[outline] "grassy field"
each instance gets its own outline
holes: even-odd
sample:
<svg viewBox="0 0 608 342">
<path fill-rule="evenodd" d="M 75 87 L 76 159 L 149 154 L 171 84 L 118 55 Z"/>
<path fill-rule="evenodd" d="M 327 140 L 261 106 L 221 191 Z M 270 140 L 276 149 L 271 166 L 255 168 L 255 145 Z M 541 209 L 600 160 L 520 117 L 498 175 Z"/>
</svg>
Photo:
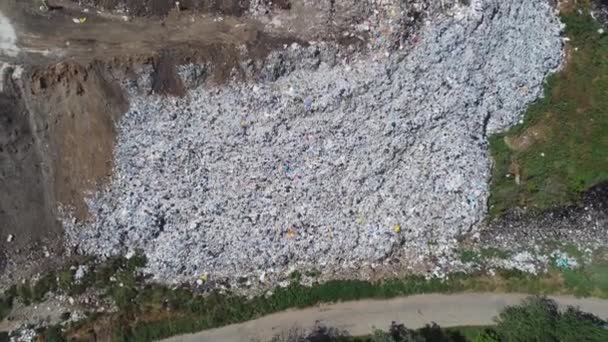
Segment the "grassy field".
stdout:
<svg viewBox="0 0 608 342">
<path fill-rule="evenodd" d="M 524 122 L 501 134 L 491 137 L 490 144 L 494 165 L 490 201 L 490 214 L 496 217 L 509 208 L 524 207 L 533 211 L 546 209 L 552 206 L 572 203 L 586 190 L 597 184 L 608 181 L 608 34 L 598 33 L 599 25 L 587 15 L 565 14 L 561 19 L 566 25 L 566 32 L 570 40 L 567 47 L 567 64 L 563 70 L 549 78 L 545 91 L 545 97 L 530 107 L 524 117 Z"/>
</svg>

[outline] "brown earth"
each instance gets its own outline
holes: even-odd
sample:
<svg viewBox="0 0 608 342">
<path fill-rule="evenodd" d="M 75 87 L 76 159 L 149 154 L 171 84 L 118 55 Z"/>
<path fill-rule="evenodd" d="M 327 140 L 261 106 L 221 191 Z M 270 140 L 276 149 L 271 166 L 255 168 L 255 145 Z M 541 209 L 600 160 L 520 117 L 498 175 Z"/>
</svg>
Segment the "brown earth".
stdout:
<svg viewBox="0 0 608 342">
<path fill-rule="evenodd" d="M 550 128 L 545 122 L 541 120 L 536 124 L 528 128 L 523 132 L 516 136 L 505 136 L 504 140 L 506 144 L 511 150 L 518 151 L 524 151 L 528 149 L 532 146 L 538 143 L 541 143 L 547 140 L 547 135 L 550 134 Z M 552 114 L 550 113 L 545 114 L 547 120 L 551 120 Z"/>
<path fill-rule="evenodd" d="M 46 180 L 49 174 L 48 167 L 42 160 L 42 156 L 39 151 L 35 128 L 30 125 L 30 119 L 21 90 L 12 82 L 9 75 L 4 74 L 4 92 L 0 93 L 0 236 L 0 273 L 7 265 L 7 254 L 14 250 L 21 250 L 38 241 L 50 235 L 61 233 L 60 226 L 55 217 L 54 201 L 52 197 L 49 184 Z M 9 247 L 8 238 L 12 235 L 13 240 Z"/>
<path fill-rule="evenodd" d="M 72 209 L 78 219 L 86 219 L 88 213 L 84 198 L 106 180 L 110 175 L 112 167 L 113 147 L 116 134 L 114 124 L 128 108 L 127 100 L 118 85 L 105 79 L 101 67 L 96 65 L 85 67 L 73 64 L 60 63 L 45 70 L 33 72 L 29 86 L 31 93 L 29 97 L 30 113 L 34 116 L 31 120 L 36 127 L 43 127 L 40 131 L 43 135 L 36 138 L 49 144 L 45 146 L 40 146 L 46 164 L 51 166 L 52 174 L 53 192 L 58 202 Z"/>
<path fill-rule="evenodd" d="M 83 1 L 79 1 L 92 6 L 101 7 L 109 10 L 126 9 L 133 15 L 138 16 L 162 16 L 167 14 L 176 7 L 174 0 L 87 0 Z M 206 13 L 217 13 L 225 15 L 242 16 L 249 7 L 250 0 L 180 0 L 180 10 L 194 10 Z M 285 0 L 280 0 L 279 2 L 285 2 Z M 71 1 L 78 3 L 78 0 Z"/>
<path fill-rule="evenodd" d="M 8 74 L 4 82 L 11 87 L 0 94 L 0 117 L 4 123 L 0 129 L 0 202 L 1 242 L 2 250 L 10 256 L 23 255 L 30 262 L 33 256 L 61 254 L 61 226 L 57 219 L 59 205 L 72 209 L 77 219 L 86 219 L 88 213 L 84 198 L 109 176 L 112 166 L 112 153 L 115 136 L 114 122 L 128 109 L 128 103 L 118 86 L 106 80 L 100 68 L 93 65 L 86 68 L 75 64 L 57 64 L 47 69 L 24 72 L 27 76 L 22 87 L 11 81 Z M 25 268 L 22 261 L 13 258 L 7 270 Z M 11 271 L 2 275 L 12 278 Z M 13 236 L 13 241 L 7 242 L 7 236 Z"/>
</svg>

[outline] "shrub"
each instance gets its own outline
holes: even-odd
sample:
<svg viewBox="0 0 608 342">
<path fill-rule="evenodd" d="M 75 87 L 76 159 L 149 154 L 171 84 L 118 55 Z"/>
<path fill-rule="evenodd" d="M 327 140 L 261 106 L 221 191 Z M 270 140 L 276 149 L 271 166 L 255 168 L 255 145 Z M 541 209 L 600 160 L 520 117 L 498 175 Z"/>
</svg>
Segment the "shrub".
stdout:
<svg viewBox="0 0 608 342">
<path fill-rule="evenodd" d="M 565 342 L 588 341 L 608 341 L 608 330 L 604 329 L 602 320 L 590 314 L 582 312 L 578 309 L 570 307 L 564 313 L 560 312 L 556 303 L 552 300 L 542 297 L 529 297 L 521 305 L 509 307 L 502 311 L 496 320 L 498 324 L 495 328 L 496 333 L 500 341 L 526 341 L 561 341 Z"/>
</svg>

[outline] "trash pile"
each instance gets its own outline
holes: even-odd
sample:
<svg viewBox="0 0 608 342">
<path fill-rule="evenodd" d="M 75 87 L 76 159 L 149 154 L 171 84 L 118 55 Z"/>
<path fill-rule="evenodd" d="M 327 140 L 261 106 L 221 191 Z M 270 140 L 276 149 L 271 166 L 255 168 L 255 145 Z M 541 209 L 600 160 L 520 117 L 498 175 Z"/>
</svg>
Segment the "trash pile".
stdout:
<svg viewBox="0 0 608 342">
<path fill-rule="evenodd" d="M 475 9 L 429 23 L 419 34 L 415 45 L 380 59 L 365 58 L 347 59 L 326 44 L 286 47 L 274 64 L 270 63 L 258 81 L 192 89 L 185 99 L 172 99 L 158 96 L 132 95 L 130 108 L 120 122 L 111 185 L 88 200 L 93 221 L 80 224 L 68 218 L 65 223 L 72 243 L 85 253 L 106 256 L 142 249 L 148 258 L 147 271 L 162 282 L 205 282 L 218 278 L 237 279 L 248 275 L 272 283 L 289 269 L 313 267 L 326 274 L 345 269 L 355 270 L 365 263 L 381 263 L 400 250 L 410 250 L 421 259 L 429 257 L 429 249 L 454 247 L 456 237 L 471 230 L 484 218 L 490 173 L 487 135 L 516 122 L 527 105 L 541 95 L 544 76 L 559 67 L 563 57 L 560 24 L 552 8 L 543 0 L 487 1 L 477 2 Z"/>
<path fill-rule="evenodd" d="M 496 269 L 517 270 L 531 274 L 538 274 L 545 272 L 549 264 L 549 257 L 542 253 L 538 253 L 531 251 L 520 251 L 505 259 L 495 259 L 489 264 Z"/>
</svg>

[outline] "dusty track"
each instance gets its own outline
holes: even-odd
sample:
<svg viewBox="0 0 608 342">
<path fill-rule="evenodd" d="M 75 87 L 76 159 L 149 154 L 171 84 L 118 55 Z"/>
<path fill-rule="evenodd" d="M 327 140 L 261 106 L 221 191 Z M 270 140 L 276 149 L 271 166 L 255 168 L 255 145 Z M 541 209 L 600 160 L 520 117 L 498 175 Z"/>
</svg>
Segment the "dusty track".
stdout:
<svg viewBox="0 0 608 342">
<path fill-rule="evenodd" d="M 85 12 L 67 7 L 45 13 L 13 3 L 9 0 L 6 4 L 0 5 L 0 9 L 11 21 L 16 30 L 19 48 L 23 51 L 27 62 L 40 64 L 51 61 L 68 60 L 86 63 L 95 60 L 110 61 L 117 58 L 136 60 L 140 58 L 147 58 L 162 49 L 182 48 L 196 51 L 222 44 L 234 46 L 256 42 L 260 39 L 260 24 L 251 20 L 228 17 L 219 22 L 211 18 L 186 13 L 172 15 L 162 20 L 156 20 L 145 18 L 134 18 L 125 22 L 121 16 L 92 12 Z M 73 18 L 86 18 L 86 22 L 79 24 L 73 22 Z"/>
<path fill-rule="evenodd" d="M 167 342 L 190 342 L 221 341 L 225 342 L 264 341 L 271 339 L 277 333 L 288 330 L 295 326 L 307 329 L 313 328 L 317 322 L 327 326 L 345 330 L 352 336 L 368 335 L 375 328 L 385 329 L 393 321 L 403 323 L 410 328 L 419 328 L 430 322 L 435 322 L 443 327 L 487 325 L 493 324 L 493 319 L 503 307 L 517 304 L 528 295 L 521 294 L 502 294 L 468 293 L 466 294 L 443 295 L 431 294 L 376 301 L 366 300 L 325 305 L 302 310 L 282 312 L 244 323 L 206 331 L 194 334 L 184 335 L 165 340 Z M 580 299 L 569 296 L 551 296 L 560 306 L 577 306 L 600 317 L 608 317 L 608 300 L 590 299 Z"/>
<path fill-rule="evenodd" d="M 94 60 L 124 64 L 143 63 L 163 51 L 171 51 L 172 59 L 178 63 L 186 61 L 208 62 L 231 69 L 239 56 L 256 59 L 265 55 L 274 48 L 293 42 L 321 37 L 329 39 L 329 30 L 323 23 L 305 24 L 287 19 L 298 12 L 277 9 L 276 15 L 280 24 L 272 25 L 250 17 L 223 15 L 223 11 L 207 13 L 201 9 L 177 12 L 174 8 L 164 17 L 148 17 L 128 16 L 121 13 L 102 11 L 93 7 L 81 6 L 70 0 L 50 0 L 54 9 L 48 12 L 40 11 L 34 1 L 7 0 L 0 2 L 0 13 L 8 19 L 17 38 L 1 42 L 0 49 L 14 49 L 15 43 L 21 52 L 18 57 L 13 50 L 3 54 L 2 60 L 24 64 L 43 66 L 53 62 L 68 61 L 86 64 Z M 321 17 L 323 13 L 308 9 L 304 16 L 310 20 Z M 0 20 L 0 31 L 7 33 L 5 20 Z M 74 23 L 74 19 L 87 19 L 82 23 Z"/>
</svg>

